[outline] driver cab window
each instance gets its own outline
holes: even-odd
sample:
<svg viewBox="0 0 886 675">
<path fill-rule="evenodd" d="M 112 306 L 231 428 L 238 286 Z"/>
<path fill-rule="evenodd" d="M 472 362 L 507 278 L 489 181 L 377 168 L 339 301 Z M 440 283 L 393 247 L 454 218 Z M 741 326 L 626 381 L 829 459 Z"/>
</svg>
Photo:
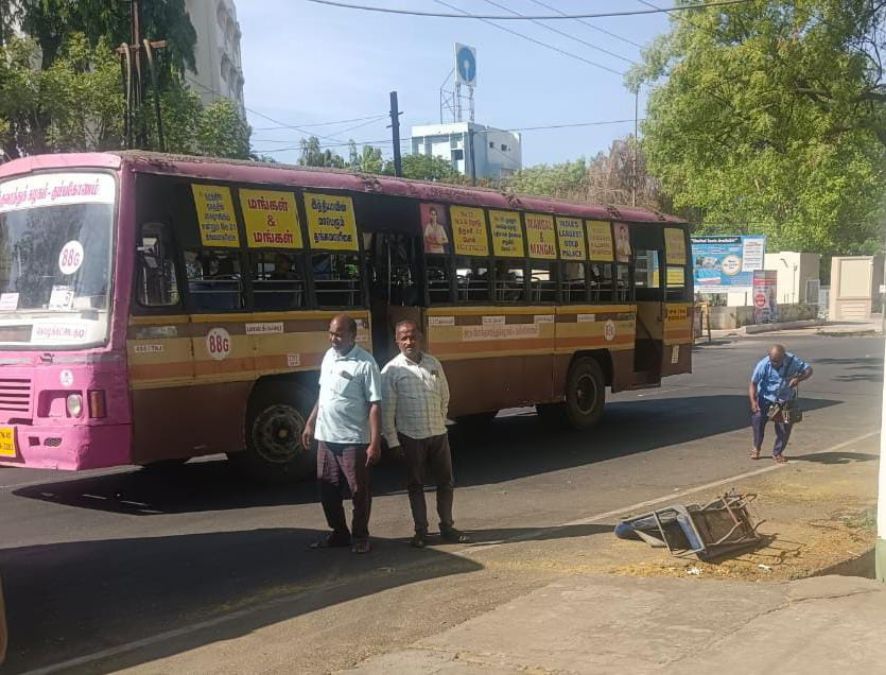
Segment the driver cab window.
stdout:
<svg viewBox="0 0 886 675">
<path fill-rule="evenodd" d="M 145 223 L 141 228 L 137 249 L 137 271 L 136 290 L 138 303 L 145 307 L 168 307 L 180 305 L 180 298 L 176 270 L 174 247 L 168 226 L 162 223 Z"/>
</svg>

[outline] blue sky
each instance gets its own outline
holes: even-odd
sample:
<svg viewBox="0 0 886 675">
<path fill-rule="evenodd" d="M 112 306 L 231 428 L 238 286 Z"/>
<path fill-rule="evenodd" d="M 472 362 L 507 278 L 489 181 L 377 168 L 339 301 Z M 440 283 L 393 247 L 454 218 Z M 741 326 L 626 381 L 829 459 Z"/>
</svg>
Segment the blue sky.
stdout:
<svg viewBox="0 0 886 675">
<path fill-rule="evenodd" d="M 623 73 L 631 64 L 584 44 L 580 40 L 633 61 L 640 59 L 641 48 L 571 19 L 547 24 L 578 39 L 573 40 L 526 21 L 500 22 L 506 27 L 580 57 L 565 56 L 476 20 L 397 16 L 333 8 L 301 0 L 237 0 L 237 12 L 242 31 L 241 53 L 245 81 L 245 98 L 255 149 L 288 163 L 297 160 L 299 139 L 312 132 L 334 151 L 347 155 L 343 140 L 376 141 L 390 138 L 387 119 L 362 119 L 387 115 L 389 91 L 398 90 L 401 111 L 401 136 L 408 136 L 411 125 L 439 122 L 439 87 L 454 65 L 454 43 L 459 42 L 477 48 L 476 122 L 506 129 L 546 125 L 630 119 L 624 123 L 556 130 L 527 131 L 523 135 L 523 165 L 559 162 L 593 155 L 633 130 L 634 98 L 624 87 L 621 76 L 579 60 L 584 59 Z M 589 19 L 590 24 L 644 46 L 668 28 L 667 14 Z M 568 13 L 650 9 L 638 0 L 543 0 L 546 4 Z M 437 12 L 453 12 L 434 0 L 347 0 L 354 3 Z M 487 0 L 444 0 L 449 4 L 475 14 L 507 14 Z M 530 0 L 493 0 L 498 4 L 525 14 L 544 15 L 552 12 Z M 303 129 L 283 128 L 255 113 L 261 113 L 287 125 Z M 392 144 L 375 143 L 390 157 Z M 339 120 L 356 120 L 327 126 L 307 126 Z M 670 0 L 657 0 L 658 6 L 670 6 Z M 641 95 L 640 114 L 642 118 L 645 101 Z"/>
</svg>

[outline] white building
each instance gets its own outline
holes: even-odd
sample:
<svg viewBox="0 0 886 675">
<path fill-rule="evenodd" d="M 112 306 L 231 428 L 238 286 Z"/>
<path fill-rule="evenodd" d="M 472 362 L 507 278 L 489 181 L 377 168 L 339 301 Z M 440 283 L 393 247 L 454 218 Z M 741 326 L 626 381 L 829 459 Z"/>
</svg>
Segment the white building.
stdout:
<svg viewBox="0 0 886 675">
<path fill-rule="evenodd" d="M 501 130 L 470 122 L 458 122 L 453 123 L 413 126 L 411 132 L 413 154 L 441 157 L 450 161 L 454 169 L 464 175 L 497 179 L 509 176 L 522 169 L 521 135 L 517 133 Z"/>
<path fill-rule="evenodd" d="M 820 254 L 783 251 L 774 253 L 766 253 L 764 259 L 764 270 L 777 271 L 777 304 L 818 304 L 818 297 L 807 298 L 808 281 L 813 280 L 818 280 L 820 272 Z M 728 293 L 727 305 L 731 307 L 753 305 L 753 299 L 752 291 Z"/>
<path fill-rule="evenodd" d="M 234 0 L 186 0 L 186 8 L 197 35 L 195 50 L 196 72 L 187 71 L 186 80 L 205 104 L 220 98 L 226 98 L 235 102 L 245 116 L 243 92 L 244 81 L 240 53 L 241 31 L 237 20 Z"/>
</svg>

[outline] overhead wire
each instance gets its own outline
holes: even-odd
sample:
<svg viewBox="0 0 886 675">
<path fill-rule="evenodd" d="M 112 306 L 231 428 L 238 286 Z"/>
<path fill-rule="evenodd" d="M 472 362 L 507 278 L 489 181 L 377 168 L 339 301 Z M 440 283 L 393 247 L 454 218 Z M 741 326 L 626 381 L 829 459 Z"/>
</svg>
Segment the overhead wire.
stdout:
<svg viewBox="0 0 886 675">
<path fill-rule="evenodd" d="M 509 28 L 497 24 L 481 16 L 472 14 L 442 0 L 434 0 L 436 3 L 475 18 L 502 31 L 514 35 L 537 45 L 558 53 L 619 76 L 623 77 L 624 73 L 576 54 L 560 48 Z"/>
<path fill-rule="evenodd" d="M 330 126 L 354 122 L 358 122 L 371 119 L 375 119 L 380 116 L 385 117 L 389 113 L 384 113 L 379 115 L 369 116 L 339 120 L 314 123 L 306 123 L 298 125 L 304 128 L 309 128 L 325 126 Z M 272 127 L 254 127 L 253 131 L 267 131 L 283 129 L 289 127 L 280 125 Z"/>
<path fill-rule="evenodd" d="M 469 18 L 479 20 L 559 20 L 638 16 L 663 13 L 680 12 L 698 9 L 702 9 L 742 4 L 746 4 L 755 0 L 718 0 L 714 2 L 704 2 L 670 8 L 660 8 L 644 10 L 634 10 L 554 15 L 518 16 L 499 15 L 453 14 L 381 7 L 342 2 L 335 0 L 306 0 L 309 2 L 343 9 L 431 18 L 451 18 L 460 19 Z"/>
<path fill-rule="evenodd" d="M 575 21 L 582 24 L 591 29 L 619 40 L 636 47 L 642 49 L 644 45 L 601 27 L 595 25 L 583 18 L 574 18 Z M 565 12 L 540 0 L 529 0 L 537 5 L 558 13 L 564 18 L 568 16 Z"/>
<path fill-rule="evenodd" d="M 561 36 L 577 42 L 593 50 L 603 53 L 632 65 L 636 65 L 635 61 L 617 53 L 596 45 L 584 39 L 553 27 L 537 20 L 531 19 L 532 23 Z M 484 0 L 489 4 L 522 17 L 523 15 L 518 12 L 492 0 Z"/>
</svg>

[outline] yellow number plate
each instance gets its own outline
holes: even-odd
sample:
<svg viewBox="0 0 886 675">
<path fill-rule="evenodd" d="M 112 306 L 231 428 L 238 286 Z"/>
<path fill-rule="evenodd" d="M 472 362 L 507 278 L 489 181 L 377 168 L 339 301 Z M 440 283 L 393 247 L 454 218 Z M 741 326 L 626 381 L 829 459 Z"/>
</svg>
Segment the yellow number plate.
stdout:
<svg viewBox="0 0 886 675">
<path fill-rule="evenodd" d="M 17 457 L 16 437 L 15 428 L 4 426 L 0 428 L 0 456 L 5 457 Z"/>
</svg>

